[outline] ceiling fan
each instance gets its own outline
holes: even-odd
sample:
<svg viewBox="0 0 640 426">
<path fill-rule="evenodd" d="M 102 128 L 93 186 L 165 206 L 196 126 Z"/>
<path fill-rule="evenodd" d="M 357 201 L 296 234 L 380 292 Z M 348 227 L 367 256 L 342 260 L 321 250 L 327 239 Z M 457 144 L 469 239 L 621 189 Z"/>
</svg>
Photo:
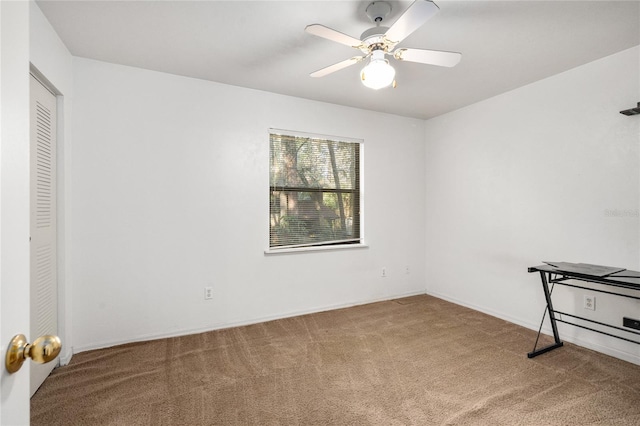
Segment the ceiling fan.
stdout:
<svg viewBox="0 0 640 426">
<path fill-rule="evenodd" d="M 366 14 L 376 26 L 365 31 L 359 39 L 319 24 L 308 25 L 305 29 L 307 33 L 346 45 L 360 50 L 365 56 L 356 56 L 321 69 L 310 74 L 311 77 L 322 77 L 370 58 L 370 62 L 361 70 L 360 77 L 364 85 L 376 90 L 391 85 L 396 86 L 395 77 L 395 70 L 385 58 L 386 54 L 397 60 L 449 67 L 455 66 L 461 59 L 461 53 L 455 52 L 405 48 L 401 48 L 394 50 L 396 46 L 438 12 L 440 8 L 430 0 L 415 0 L 405 12 L 389 27 L 380 25 L 391 11 L 391 5 L 384 1 L 373 1 L 366 9 Z"/>
</svg>

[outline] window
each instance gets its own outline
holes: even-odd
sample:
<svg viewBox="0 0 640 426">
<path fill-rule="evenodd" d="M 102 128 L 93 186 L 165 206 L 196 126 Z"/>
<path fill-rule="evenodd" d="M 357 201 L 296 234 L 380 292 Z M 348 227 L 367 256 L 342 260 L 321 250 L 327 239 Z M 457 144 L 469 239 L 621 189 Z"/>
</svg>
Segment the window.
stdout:
<svg viewBox="0 0 640 426">
<path fill-rule="evenodd" d="M 361 143 L 348 139 L 314 135 L 270 129 L 270 249 L 356 244 L 361 242 L 360 215 L 360 155 Z"/>
</svg>

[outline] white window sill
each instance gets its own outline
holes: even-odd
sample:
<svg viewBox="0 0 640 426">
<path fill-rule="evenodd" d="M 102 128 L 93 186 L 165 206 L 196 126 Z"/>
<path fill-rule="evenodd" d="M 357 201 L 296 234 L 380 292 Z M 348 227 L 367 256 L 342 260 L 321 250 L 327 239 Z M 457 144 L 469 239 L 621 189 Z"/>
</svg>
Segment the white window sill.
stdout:
<svg viewBox="0 0 640 426">
<path fill-rule="evenodd" d="M 322 251 L 326 251 L 347 250 L 368 248 L 369 246 L 363 243 L 358 244 L 349 244 L 326 246 L 320 246 L 302 247 L 296 248 L 274 249 L 265 249 L 264 254 L 269 256 L 274 255 L 284 254 L 301 253 Z"/>
</svg>

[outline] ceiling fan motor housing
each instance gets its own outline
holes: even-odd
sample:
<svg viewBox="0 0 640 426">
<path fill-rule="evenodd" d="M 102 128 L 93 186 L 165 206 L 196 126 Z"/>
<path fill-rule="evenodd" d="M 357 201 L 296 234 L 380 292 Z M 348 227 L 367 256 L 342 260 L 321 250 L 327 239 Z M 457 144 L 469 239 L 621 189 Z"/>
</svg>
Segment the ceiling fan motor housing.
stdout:
<svg viewBox="0 0 640 426">
<path fill-rule="evenodd" d="M 367 49 L 373 45 L 379 44 L 383 44 L 385 40 L 384 41 L 384 36 L 388 28 L 380 26 L 376 26 L 367 30 L 363 32 L 360 38 L 362 40 L 363 44 Z"/>
</svg>

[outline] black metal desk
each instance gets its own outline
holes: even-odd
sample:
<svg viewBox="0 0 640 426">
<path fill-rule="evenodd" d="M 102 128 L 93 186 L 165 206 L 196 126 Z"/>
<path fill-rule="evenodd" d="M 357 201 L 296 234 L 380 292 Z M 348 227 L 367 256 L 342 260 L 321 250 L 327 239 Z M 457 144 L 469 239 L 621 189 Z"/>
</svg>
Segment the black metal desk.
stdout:
<svg viewBox="0 0 640 426">
<path fill-rule="evenodd" d="M 617 288 L 640 291 L 640 272 L 627 270 L 620 268 L 613 268 L 582 264 L 573 264 L 561 262 L 551 262 L 547 264 L 528 268 L 528 273 L 539 272 L 546 301 L 546 307 L 533 351 L 528 353 L 528 357 L 532 358 L 562 346 L 557 327 L 557 322 L 561 322 L 640 345 L 640 341 L 603 331 L 565 320 L 565 316 L 618 330 L 635 335 L 640 336 L 640 332 L 593 320 L 564 312 L 554 310 L 551 297 L 552 290 L 549 289 L 549 284 L 553 285 L 557 284 L 597 292 L 615 295 L 633 299 L 640 300 L 640 295 L 636 296 L 613 291 Z M 542 326 L 547 311 L 554 337 L 554 343 L 541 349 L 536 349 Z M 613 288 L 610 290 L 586 287 L 566 281 L 571 280 L 596 283 Z M 563 318 L 558 318 L 556 314 L 560 314 Z M 607 270 L 616 272 L 607 273 Z"/>
</svg>

